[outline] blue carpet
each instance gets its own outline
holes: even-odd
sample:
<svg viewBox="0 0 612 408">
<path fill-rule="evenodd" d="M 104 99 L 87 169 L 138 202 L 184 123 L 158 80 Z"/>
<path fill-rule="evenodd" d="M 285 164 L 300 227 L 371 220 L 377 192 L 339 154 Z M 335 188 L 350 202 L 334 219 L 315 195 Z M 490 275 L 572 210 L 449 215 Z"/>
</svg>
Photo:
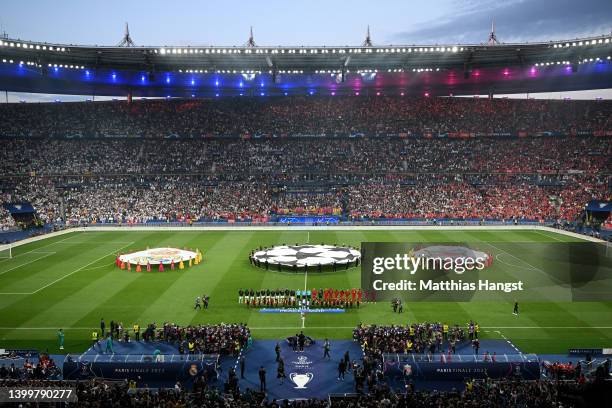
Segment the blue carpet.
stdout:
<svg viewBox="0 0 612 408">
<path fill-rule="evenodd" d="M 347 350 L 351 359 L 361 363 L 362 351 L 356 342 L 349 340 L 336 340 L 331 342 L 331 360 L 323 359 L 322 341 L 318 341 L 313 345 L 305 348 L 304 352 L 294 352 L 284 340 L 280 342 L 281 348 L 281 357 L 285 363 L 285 373 L 287 377 L 283 382 L 276 378 L 277 368 L 275 349 L 276 341 L 268 340 L 254 341 L 250 349 L 244 351 L 245 365 L 244 378 L 240 378 L 241 373 L 237 358 L 226 356 L 220 358 L 219 380 L 215 383 L 220 388 L 227 379 L 230 369 L 235 367 L 239 381 L 241 392 L 250 389 L 259 390 L 260 386 L 258 371 L 263 366 L 266 372 L 267 393 L 270 399 L 288 399 L 313 397 L 324 398 L 331 393 L 355 393 L 355 384 L 351 373 L 348 371 L 344 381 L 338 380 L 338 363 Z M 105 342 L 101 341 L 96 347 L 92 347 L 81 355 L 72 355 L 73 359 L 78 360 L 105 362 L 138 362 L 145 357 L 151 357 L 156 349 L 160 350 L 165 362 L 190 359 L 189 355 L 178 355 L 178 346 L 162 342 L 113 342 L 113 354 L 105 352 Z M 519 352 L 509 341 L 484 339 L 480 341 L 480 360 L 485 352 L 496 353 L 500 362 L 506 355 L 515 355 Z M 416 389 L 435 389 L 440 390 L 463 389 L 464 383 L 456 381 L 413 381 Z M 453 357 L 453 361 L 471 361 L 474 357 L 471 342 L 467 341 L 457 345 L 457 355 Z M 403 389 L 406 384 L 402 381 L 391 384 L 394 388 Z M 547 356 L 556 361 L 567 361 L 565 356 Z M 155 384 L 155 386 L 172 387 L 174 379 L 169 379 L 168 384 Z M 54 355 L 57 363 L 61 366 L 62 358 Z M 434 359 L 441 358 L 437 354 Z"/>
<path fill-rule="evenodd" d="M 338 364 L 345 352 L 349 351 L 351 360 L 361 360 L 362 352 L 358 344 L 349 340 L 331 342 L 331 360 L 323 359 L 323 353 L 322 341 L 318 341 L 313 345 L 305 348 L 303 352 L 294 352 L 285 341 L 281 342 L 281 357 L 285 363 L 285 373 L 287 377 L 283 384 L 276 378 L 277 368 L 275 349 L 276 341 L 256 341 L 251 348 L 245 352 L 245 378 L 239 381 L 241 392 L 248 388 L 259 390 L 260 384 L 258 372 L 261 366 L 265 367 L 267 388 L 269 398 L 283 399 L 281 398 L 307 398 L 312 397 L 325 398 L 331 393 L 347 393 L 354 392 L 354 382 L 351 374 L 347 375 L 344 381 L 337 380 Z M 301 388 L 292 380 L 297 374 L 309 380 Z M 231 363 L 223 368 L 222 380 L 226 379 Z M 238 366 L 237 373 L 240 378 L 240 371 Z M 236 359 L 232 362 L 236 365 Z"/>
</svg>

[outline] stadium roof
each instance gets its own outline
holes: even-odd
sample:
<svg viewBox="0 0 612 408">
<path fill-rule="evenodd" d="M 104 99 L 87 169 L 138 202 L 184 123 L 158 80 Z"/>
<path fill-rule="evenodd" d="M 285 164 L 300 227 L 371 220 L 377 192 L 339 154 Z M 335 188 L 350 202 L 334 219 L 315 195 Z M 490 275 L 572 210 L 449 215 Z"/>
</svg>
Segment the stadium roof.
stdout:
<svg viewBox="0 0 612 408">
<path fill-rule="evenodd" d="M 5 39 L 0 40 L 0 58 L 4 66 L 0 70 L 0 86 L 10 91 L 82 93 L 93 86 L 104 95 L 115 87 L 114 94 L 130 91 L 138 95 L 162 95 L 166 91 L 189 93 L 199 88 L 212 92 L 245 89 L 253 79 L 271 94 L 289 88 L 319 90 L 341 85 L 351 78 L 359 78 L 360 87 L 376 89 L 403 89 L 410 94 L 414 86 L 430 89 L 434 92 L 445 89 L 461 94 L 472 79 L 472 74 L 484 77 L 479 83 L 492 82 L 488 87 L 498 89 L 496 76 L 505 81 L 502 92 L 555 91 L 612 87 L 611 71 L 612 35 L 571 40 L 508 44 L 345 46 L 284 46 L 274 47 L 249 45 L 229 47 L 203 46 L 149 46 L 145 47 L 73 45 Z M 538 78 L 581 72 L 587 76 L 575 75 L 572 80 L 549 81 L 545 87 L 532 81 L 534 89 L 521 85 L 513 86 L 512 82 L 520 77 L 533 77 L 534 69 L 539 72 Z M 385 80 L 372 81 L 377 75 Z M 80 75 L 69 71 L 81 71 Z M 16 71 L 8 66 L 19 67 Z"/>
</svg>

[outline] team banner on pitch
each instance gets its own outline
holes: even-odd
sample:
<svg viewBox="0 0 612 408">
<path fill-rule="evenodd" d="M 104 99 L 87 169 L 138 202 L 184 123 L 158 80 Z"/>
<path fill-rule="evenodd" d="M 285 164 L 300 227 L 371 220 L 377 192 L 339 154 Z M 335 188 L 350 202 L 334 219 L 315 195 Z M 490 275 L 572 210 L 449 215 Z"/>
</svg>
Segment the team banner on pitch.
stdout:
<svg viewBox="0 0 612 408">
<path fill-rule="evenodd" d="M 418 243 L 362 242 L 362 289 L 371 292 L 380 300 L 403 299 L 413 301 L 469 301 L 473 300 L 492 301 L 496 300 L 563 301 L 598 301 L 607 299 L 612 288 L 603 283 L 612 277 L 612 252 L 604 245 L 587 242 L 550 243 L 516 242 L 480 242 L 465 243 Z"/>
</svg>

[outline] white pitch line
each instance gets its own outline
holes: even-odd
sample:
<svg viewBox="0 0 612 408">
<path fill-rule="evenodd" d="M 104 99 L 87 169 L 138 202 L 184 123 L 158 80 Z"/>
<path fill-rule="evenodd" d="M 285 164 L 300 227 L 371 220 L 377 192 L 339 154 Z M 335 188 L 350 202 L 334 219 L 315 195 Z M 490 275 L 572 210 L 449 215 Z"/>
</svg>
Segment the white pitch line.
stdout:
<svg viewBox="0 0 612 408">
<path fill-rule="evenodd" d="M 68 274 L 63 276 L 31 293 L 31 294 L 35 294 L 56 283 L 76 273 L 97 262 L 105 258 L 114 254 L 124 248 L 134 243 L 135 242 L 131 242 L 131 243 L 123 246 L 117 249 L 112 251 L 108 254 L 104 255 L 85 265 Z"/>
<path fill-rule="evenodd" d="M 525 263 L 527 265 L 533 269 L 533 270 L 538 271 L 542 273 L 547 276 L 551 276 L 541 269 L 536 267 L 532 265 L 526 261 L 516 256 L 511 253 L 504 250 L 490 243 L 483 241 L 482 242 L 502 252 L 507 254 L 521 262 Z"/>
<path fill-rule="evenodd" d="M 57 327 L 38 327 L 34 328 L 18 327 L 13 328 L 7 327 L 0 327 L 0 330 L 57 330 Z M 88 330 L 99 329 L 99 327 L 62 327 L 63 330 Z"/>
<path fill-rule="evenodd" d="M 110 240 L 108 241 L 87 241 L 69 242 L 71 241 L 62 242 L 60 243 L 73 245 L 88 244 L 132 244 L 135 242 L 121 241 L 114 241 Z M 56 242 L 59 243 L 61 242 Z"/>
<path fill-rule="evenodd" d="M 73 237 L 72 234 L 68 234 L 69 236 L 61 240 L 49 243 L 26 252 L 22 253 L 16 255 L 11 258 L 6 259 L 2 261 L 0 261 L 0 263 L 4 262 L 8 260 L 16 258 L 20 256 L 26 255 L 26 254 L 35 252 L 42 248 L 44 248 L 67 240 L 68 239 Z"/>
<path fill-rule="evenodd" d="M 507 343 L 519 353 L 521 353 L 519 349 L 500 331 L 498 330 L 494 332 L 497 333 L 501 336 L 501 337 L 507 341 Z"/>
<path fill-rule="evenodd" d="M 551 238 L 564 243 L 568 243 L 568 241 L 565 241 L 558 238 L 552 235 L 549 235 L 542 232 L 538 230 L 535 230 L 535 232 L 547 238 Z"/>
<path fill-rule="evenodd" d="M 307 289 L 307 280 L 308 272 L 306 267 L 305 269 L 305 276 L 304 291 L 308 290 Z M 300 314 L 301 320 L 301 327 L 302 329 L 305 328 L 305 315 Z"/>
<path fill-rule="evenodd" d="M 514 268 L 518 268 L 528 270 L 534 270 L 533 268 L 529 267 L 526 268 L 523 266 L 516 265 L 506 262 L 501 259 L 501 255 L 505 255 L 502 253 L 498 253 L 497 255 L 496 253 L 495 259 L 499 262 L 507 266 Z"/>
<path fill-rule="evenodd" d="M 84 269 L 82 270 L 85 271 L 89 271 L 104 268 L 109 268 L 107 267 L 115 265 L 111 263 L 111 264 L 106 265 L 102 265 L 90 268 Z"/>
<path fill-rule="evenodd" d="M 569 327 L 561 326 L 497 326 L 495 327 L 483 327 L 481 328 L 496 329 L 612 329 L 612 326 L 567 326 Z"/>
<path fill-rule="evenodd" d="M 19 268 L 32 263 L 49 256 L 56 253 L 57 252 L 50 252 L 38 258 L 36 258 L 30 261 L 14 267 L 10 269 L 0 272 L 0 275 L 2 275 L 11 271 Z"/>
</svg>

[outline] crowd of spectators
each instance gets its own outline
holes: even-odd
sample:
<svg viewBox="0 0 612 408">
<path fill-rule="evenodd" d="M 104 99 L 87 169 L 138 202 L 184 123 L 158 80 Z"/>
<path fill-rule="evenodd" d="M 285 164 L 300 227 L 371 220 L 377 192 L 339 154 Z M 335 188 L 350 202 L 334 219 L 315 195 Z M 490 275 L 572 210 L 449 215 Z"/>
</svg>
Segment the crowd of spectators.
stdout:
<svg viewBox="0 0 612 408">
<path fill-rule="evenodd" d="M 196 325 L 182 326 L 169 322 L 165 322 L 161 325 L 152 322 L 142 329 L 142 335 L 140 329 L 138 325 L 138 338 L 148 342 L 162 341 L 178 345 L 179 354 L 208 354 L 235 355 L 248 343 L 251 336 L 249 328 L 243 324 L 227 324 L 223 323 L 214 325 Z M 136 338 L 136 329 L 125 326 L 120 322 L 110 321 L 110 331 L 106 334 L 119 341 L 128 342 Z"/>
<path fill-rule="evenodd" d="M 24 387 L 75 388 L 78 401 L 69 405 L 76 407 L 104 408 L 109 407 L 164 407 L 249 408 L 253 407 L 270 408 L 419 408 L 433 407 L 440 408 L 464 408 L 471 407 L 494 408 L 519 407 L 532 408 L 547 408 L 605 406 L 603 395 L 596 384 L 567 381 L 562 382 L 542 380 L 536 381 L 504 380 L 468 381 L 464 390 L 437 391 L 415 390 L 411 384 L 403 391 L 397 391 L 390 388 L 384 383 L 379 383 L 366 393 L 333 396 L 328 399 L 304 399 L 290 400 L 269 398 L 265 393 L 247 389 L 243 392 L 221 392 L 200 379 L 196 381 L 192 390 L 186 390 L 179 382 L 172 389 L 138 389 L 130 382 L 112 382 L 100 380 L 79 381 L 15 380 L 0 380 L 0 387 Z"/>
<path fill-rule="evenodd" d="M 302 185 L 298 192 L 293 188 L 277 188 L 278 182 L 252 181 L 210 181 L 197 176 L 154 176 L 147 178 L 135 176 L 66 178 L 26 177 L 0 183 L 0 201 L 4 203 L 28 202 L 33 205 L 39 218 L 46 223 L 135 223 L 176 221 L 183 222 L 234 220 L 266 221 L 275 215 L 347 215 L 351 220 L 392 219 L 396 218 L 435 220 L 450 218 L 458 220 L 472 219 L 524 220 L 574 220 L 591 199 L 610 200 L 610 183 L 606 175 L 571 174 L 558 176 L 543 183 L 541 176 L 526 177 L 519 175 L 493 177 L 489 175 L 478 177 L 474 175 L 437 177 L 408 176 L 404 179 L 392 180 L 379 179 L 333 186 L 322 192 L 320 185 L 308 192 L 309 187 Z M 11 217 L 5 212 L 0 223 L 7 228 L 11 226 Z"/>
<path fill-rule="evenodd" d="M 523 131 L 529 134 L 548 131 L 570 133 L 577 131 L 610 130 L 610 101 L 574 101 L 446 98 L 412 98 L 384 96 L 370 97 L 294 97 L 264 98 L 224 98 L 212 100 L 154 100 L 127 102 L 27 104 L 8 104 L 0 109 L 0 135 L 38 137 L 61 136 L 84 137 L 198 137 L 216 135 L 342 135 L 363 133 L 370 135 L 444 133 L 454 132 L 511 133 Z"/>
<path fill-rule="evenodd" d="M 439 322 L 425 322 L 403 325 L 382 326 L 374 325 L 359 325 L 353 332 L 353 340 L 358 342 L 362 347 L 365 353 L 376 358 L 386 353 L 425 353 L 446 352 L 448 348 L 452 352 L 457 344 L 466 340 L 466 334 L 464 329 L 458 325 L 450 325 Z M 470 340 L 474 339 L 476 325 L 472 321 L 469 326 Z"/>
<path fill-rule="evenodd" d="M 4 138 L 0 156 L 0 203 L 30 202 L 36 210 L 38 219 L 46 223 L 135 223 L 162 221 L 268 220 L 271 216 L 289 214 L 345 215 L 354 220 L 389 218 L 437 219 L 574 220 L 590 199 L 610 200 L 612 144 L 609 137 L 580 137 L 583 132 L 604 132 L 612 127 L 610 101 L 549 101 L 492 99 L 369 97 L 294 97 L 284 98 L 155 101 L 56 104 L 7 104 L 0 106 L 0 137 Z M 0 230 L 15 228 L 14 219 L 0 206 Z M 566 136 L 532 137 L 538 132 L 558 132 Z M 527 137 L 471 137 L 495 134 L 522 136 L 524 131 Z M 436 137 L 450 132 L 449 138 Z"/>
<path fill-rule="evenodd" d="M 353 219 L 368 218 L 410 218 L 439 219 L 445 218 L 462 219 L 533 220 L 561 219 L 573 220 L 583 208 L 586 203 L 592 199 L 607 199 L 611 198 L 610 187 L 605 178 L 594 177 L 572 176 L 565 177 L 563 185 L 539 185 L 518 180 L 502 181 L 492 184 L 475 185 L 462 180 L 445 183 L 426 182 L 413 185 L 389 184 L 363 184 L 349 189 L 348 211 Z"/>
<path fill-rule="evenodd" d="M 330 174 L 360 174 L 364 175 L 398 173 L 489 173 L 493 172 L 518 173 L 577 171 L 596 172 L 611 169 L 612 145 L 609 138 L 586 137 L 506 138 L 476 138 L 460 139 L 438 138 L 360 137 L 356 138 L 311 138 L 213 139 L 59 139 L 5 138 L 0 156 L 0 173 L 4 175 L 21 174 L 51 175 L 116 174 L 203 174 L 222 179 L 249 178 L 263 175 Z"/>
<path fill-rule="evenodd" d="M 181 347 L 188 352 L 209 354 L 214 353 L 224 355 L 237 355 L 242 348 L 248 344 L 251 335 L 247 325 L 238 324 L 199 325 L 182 327 L 172 323 L 164 323 L 162 327 L 156 329 L 156 339 L 179 344 L 179 350 Z M 193 350 L 188 344 L 194 342 Z"/>
<path fill-rule="evenodd" d="M 61 377 L 61 371 L 56 365 L 53 359 L 48 354 L 41 354 L 36 358 L 6 358 L 0 359 L 0 380 L 8 379 L 13 380 L 33 380 L 56 379 Z"/>
<path fill-rule="evenodd" d="M 9 212 L 1 205 L 3 201 L 0 201 L 0 231 L 7 231 L 15 227 L 15 221 L 13 217 L 11 217 Z"/>
</svg>

